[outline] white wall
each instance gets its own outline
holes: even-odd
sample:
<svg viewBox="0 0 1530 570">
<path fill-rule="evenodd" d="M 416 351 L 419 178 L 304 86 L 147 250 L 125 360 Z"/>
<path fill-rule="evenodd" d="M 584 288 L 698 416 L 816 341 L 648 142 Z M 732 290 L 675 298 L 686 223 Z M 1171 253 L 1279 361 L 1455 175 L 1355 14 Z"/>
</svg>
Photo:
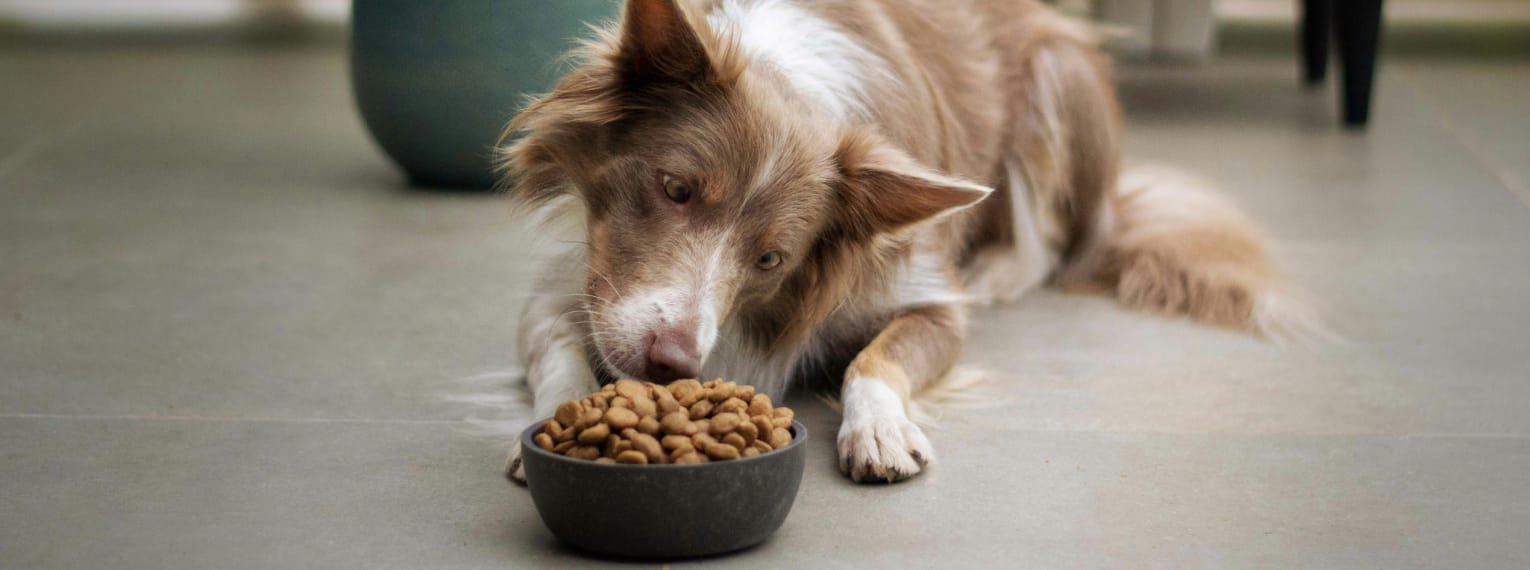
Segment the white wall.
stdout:
<svg viewBox="0 0 1530 570">
<path fill-rule="evenodd" d="M 187 26 L 228 23 L 285 11 L 325 21 L 344 21 L 349 15 L 350 0 L 0 0 L 0 18 L 15 20 L 39 27 L 82 26 L 90 27 Z"/>
</svg>

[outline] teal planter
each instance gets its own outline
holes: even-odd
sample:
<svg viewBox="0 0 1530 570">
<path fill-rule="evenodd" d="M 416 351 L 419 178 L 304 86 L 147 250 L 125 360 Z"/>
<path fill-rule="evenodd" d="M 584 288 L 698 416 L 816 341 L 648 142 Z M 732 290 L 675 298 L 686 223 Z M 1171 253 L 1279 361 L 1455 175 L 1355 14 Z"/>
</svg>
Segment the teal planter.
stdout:
<svg viewBox="0 0 1530 570">
<path fill-rule="evenodd" d="M 412 184 L 433 187 L 477 189 L 493 187 L 495 179 L 491 149 L 508 121 L 523 104 L 525 95 L 548 91 L 561 73 L 559 57 L 575 44 L 573 39 L 590 35 L 585 23 L 602 23 L 616 18 L 618 0 L 354 0 L 350 55 L 352 84 L 358 108 L 370 134 L 387 155 L 406 172 Z"/>
</svg>

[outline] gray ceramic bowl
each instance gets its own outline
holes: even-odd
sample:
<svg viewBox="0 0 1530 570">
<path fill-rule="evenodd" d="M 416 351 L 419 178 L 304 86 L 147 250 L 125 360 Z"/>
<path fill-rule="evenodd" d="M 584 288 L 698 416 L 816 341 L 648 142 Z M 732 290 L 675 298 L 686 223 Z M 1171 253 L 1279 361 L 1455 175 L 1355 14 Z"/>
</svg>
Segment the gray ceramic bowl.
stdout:
<svg viewBox="0 0 1530 570">
<path fill-rule="evenodd" d="M 557 455 L 537 447 L 531 439 L 543 423 L 539 421 L 521 435 L 522 455 L 528 487 L 540 516 L 556 537 L 577 548 L 609 556 L 632 558 L 688 558 L 731 552 L 761 543 L 781 526 L 793 505 L 804 470 L 807 432 L 803 425 L 793 421 L 793 442 L 782 449 L 745 459 L 690 465 L 625 465 L 603 464 Z"/>
</svg>

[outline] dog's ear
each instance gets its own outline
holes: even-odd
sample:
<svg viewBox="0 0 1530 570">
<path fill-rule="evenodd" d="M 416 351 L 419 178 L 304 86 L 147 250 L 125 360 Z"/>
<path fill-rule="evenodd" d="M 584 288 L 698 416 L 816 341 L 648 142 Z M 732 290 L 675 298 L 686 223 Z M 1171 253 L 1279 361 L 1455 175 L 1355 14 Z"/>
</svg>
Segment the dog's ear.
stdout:
<svg viewBox="0 0 1530 570">
<path fill-rule="evenodd" d="M 696 29 L 689 21 L 678 0 L 627 0 L 621 31 L 620 62 L 625 72 L 642 78 L 653 79 L 667 78 L 685 81 L 700 79 L 706 76 L 710 67 L 709 57 Z"/>
<path fill-rule="evenodd" d="M 934 220 L 978 203 L 990 194 L 992 189 L 966 180 L 941 174 L 920 164 L 908 154 L 875 135 L 855 133 L 844 137 L 836 154 L 840 175 L 838 190 L 841 222 L 855 234 L 866 236 L 897 231 L 922 222 Z"/>
</svg>

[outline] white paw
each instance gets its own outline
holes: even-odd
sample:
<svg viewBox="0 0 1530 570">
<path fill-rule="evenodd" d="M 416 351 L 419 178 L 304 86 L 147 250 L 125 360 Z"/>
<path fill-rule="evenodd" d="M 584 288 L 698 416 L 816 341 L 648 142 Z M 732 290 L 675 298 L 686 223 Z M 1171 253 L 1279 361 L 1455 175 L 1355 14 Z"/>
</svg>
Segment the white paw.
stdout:
<svg viewBox="0 0 1530 570">
<path fill-rule="evenodd" d="M 505 469 L 505 476 L 513 483 L 524 485 L 526 482 L 524 466 L 521 457 L 521 446 L 518 439 L 513 445 L 508 456 Z"/>
<path fill-rule="evenodd" d="M 839 465 L 842 472 L 856 482 L 896 482 L 916 475 L 935 460 L 932 447 L 920 428 L 907 418 L 902 401 L 883 381 L 873 378 L 862 378 L 854 380 L 844 392 L 845 417 L 838 434 Z"/>
</svg>

